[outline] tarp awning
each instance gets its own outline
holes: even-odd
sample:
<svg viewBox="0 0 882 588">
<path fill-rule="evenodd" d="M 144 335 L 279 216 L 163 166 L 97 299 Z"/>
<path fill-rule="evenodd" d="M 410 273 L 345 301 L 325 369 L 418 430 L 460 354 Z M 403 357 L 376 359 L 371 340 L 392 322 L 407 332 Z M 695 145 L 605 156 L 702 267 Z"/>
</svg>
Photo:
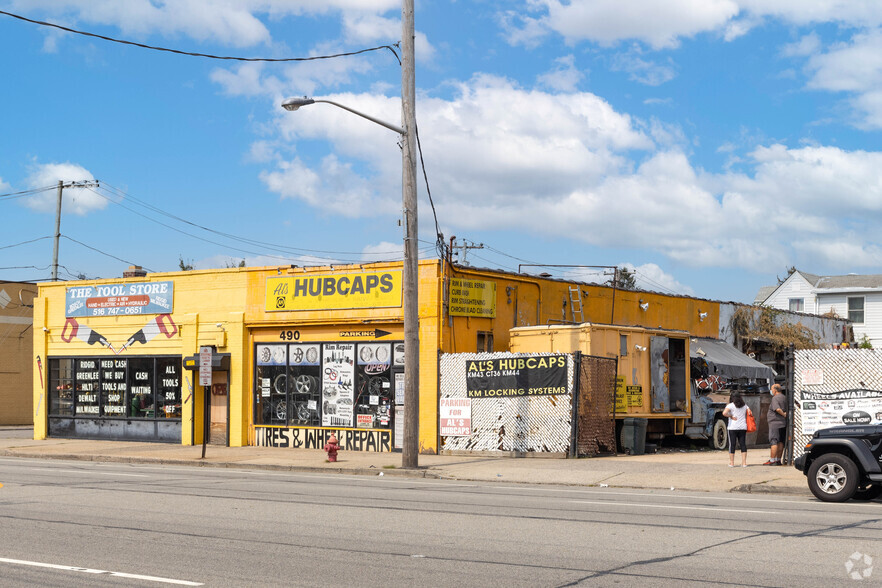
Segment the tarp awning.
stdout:
<svg viewBox="0 0 882 588">
<path fill-rule="evenodd" d="M 715 374 L 731 379 L 747 378 L 752 379 L 766 379 L 770 383 L 774 381 L 775 372 L 769 367 L 742 353 L 730 344 L 720 340 L 704 338 L 693 338 L 690 343 L 690 358 L 695 359 L 702 359 L 707 362 L 710 374 Z"/>
</svg>

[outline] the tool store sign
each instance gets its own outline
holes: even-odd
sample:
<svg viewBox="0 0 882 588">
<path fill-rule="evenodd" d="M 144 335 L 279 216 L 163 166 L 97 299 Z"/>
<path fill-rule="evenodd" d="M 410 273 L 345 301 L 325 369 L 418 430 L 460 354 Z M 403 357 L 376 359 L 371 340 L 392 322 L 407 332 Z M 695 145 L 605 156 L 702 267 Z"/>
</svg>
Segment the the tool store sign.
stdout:
<svg viewBox="0 0 882 588">
<path fill-rule="evenodd" d="M 876 422 L 882 422 L 882 390 L 852 389 L 829 393 L 801 391 L 801 415 L 802 435 L 813 435 L 817 430 L 835 426 L 852 425 L 864 425 Z"/>
<path fill-rule="evenodd" d="M 80 317 L 161 314 L 173 313 L 174 281 L 162 281 L 162 282 L 128 283 L 73 287 L 66 289 L 66 299 L 65 303 L 66 317 Z"/>
<path fill-rule="evenodd" d="M 567 355 L 553 355 L 510 357 L 482 360 L 470 360 L 466 362 L 466 385 L 468 398 L 505 398 L 510 397 L 559 395 L 567 393 Z"/>
</svg>

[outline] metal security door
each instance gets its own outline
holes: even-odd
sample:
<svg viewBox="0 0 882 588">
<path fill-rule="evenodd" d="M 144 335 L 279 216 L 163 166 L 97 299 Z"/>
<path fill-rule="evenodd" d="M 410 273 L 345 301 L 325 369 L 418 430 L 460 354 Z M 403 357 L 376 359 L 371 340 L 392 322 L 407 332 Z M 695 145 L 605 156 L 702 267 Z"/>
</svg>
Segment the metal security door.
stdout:
<svg viewBox="0 0 882 588">
<path fill-rule="evenodd" d="M 669 342 L 667 337 L 651 336 L 650 341 L 651 412 L 669 412 Z"/>
</svg>

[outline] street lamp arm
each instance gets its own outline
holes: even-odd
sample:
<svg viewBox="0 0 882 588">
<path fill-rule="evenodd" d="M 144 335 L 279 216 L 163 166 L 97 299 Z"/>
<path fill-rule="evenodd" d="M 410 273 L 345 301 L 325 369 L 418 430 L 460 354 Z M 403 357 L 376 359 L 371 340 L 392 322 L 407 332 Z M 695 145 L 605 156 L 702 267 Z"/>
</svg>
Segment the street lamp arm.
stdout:
<svg viewBox="0 0 882 588">
<path fill-rule="evenodd" d="M 330 100 L 322 99 L 314 99 L 303 97 L 305 98 L 293 98 L 286 100 L 282 103 L 283 108 L 293 111 L 298 109 L 303 106 L 315 103 L 327 103 L 350 112 L 402 135 L 406 135 L 405 129 L 393 124 L 384 121 L 339 103 Z"/>
</svg>

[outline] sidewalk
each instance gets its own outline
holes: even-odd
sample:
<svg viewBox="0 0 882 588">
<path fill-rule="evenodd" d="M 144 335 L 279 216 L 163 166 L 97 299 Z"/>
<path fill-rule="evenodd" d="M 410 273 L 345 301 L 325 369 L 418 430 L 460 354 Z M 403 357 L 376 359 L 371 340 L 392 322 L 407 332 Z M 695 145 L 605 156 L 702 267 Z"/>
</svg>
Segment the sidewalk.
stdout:
<svg viewBox="0 0 882 588">
<path fill-rule="evenodd" d="M 482 455 L 420 455 L 418 470 L 401 470 L 401 453 L 340 452 L 337 463 L 326 463 L 326 453 L 319 450 L 207 446 L 205 459 L 201 458 L 202 446 L 185 446 L 161 443 L 126 442 L 62 439 L 32 440 L 30 428 L 0 427 L 0 456 L 205 467 L 223 467 L 288 471 L 419 477 L 456 480 L 652 489 L 727 492 L 773 493 L 810 495 L 804 475 L 791 466 L 770 467 L 759 465 L 768 458 L 768 449 L 755 449 L 748 452 L 748 468 L 727 468 L 727 453 L 707 450 L 667 450 L 661 453 L 638 456 L 601 457 L 585 459 L 517 458 Z"/>
</svg>

